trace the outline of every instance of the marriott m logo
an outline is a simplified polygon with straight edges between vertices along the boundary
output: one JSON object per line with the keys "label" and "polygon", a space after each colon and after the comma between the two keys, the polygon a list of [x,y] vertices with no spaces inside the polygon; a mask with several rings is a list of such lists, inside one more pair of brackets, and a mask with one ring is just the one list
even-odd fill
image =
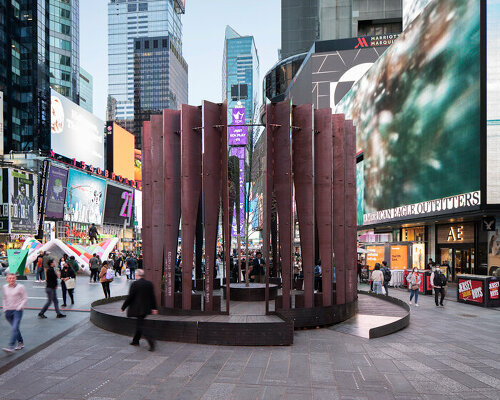
{"label": "marriott m logo", "polygon": [[358,42],[358,43],[355,47],[355,49],[360,48],[369,47],[369,46],[365,38],[363,37],[361,38],[357,38]]}

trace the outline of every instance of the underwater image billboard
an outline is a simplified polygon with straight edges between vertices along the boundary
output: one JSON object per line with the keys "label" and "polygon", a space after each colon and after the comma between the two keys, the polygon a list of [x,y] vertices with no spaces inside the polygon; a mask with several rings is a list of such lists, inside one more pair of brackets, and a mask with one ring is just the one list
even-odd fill
{"label": "underwater image billboard", "polygon": [[361,79],[353,87],[335,109],[335,113],[343,113],[357,125],[357,152],[363,152],[364,196],[363,226],[392,220],[414,218],[424,215],[436,215],[479,207],[480,201],[480,2],[476,0],[441,0],[430,3]]}

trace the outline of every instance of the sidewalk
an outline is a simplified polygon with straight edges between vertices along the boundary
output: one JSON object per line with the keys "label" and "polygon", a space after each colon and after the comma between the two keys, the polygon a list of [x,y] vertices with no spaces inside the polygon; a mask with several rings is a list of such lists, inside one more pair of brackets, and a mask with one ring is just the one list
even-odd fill
{"label": "sidewalk", "polygon": [[[90,304],[94,301],[103,297],[103,292],[100,284],[89,284],[89,278],[84,275],[77,275],[77,285],[75,289],[75,305],[71,307],[69,297],[67,298],[68,308],[61,307],[62,313],[68,316],[63,319],[57,319],[52,305],[46,313],[47,319],[38,319],[38,313],[46,302],[45,283],[38,283],[34,281],[34,275],[29,275],[27,281],[17,281],[25,286],[28,296],[28,301],[21,324],[21,331],[25,344],[25,348],[12,354],[0,353],[0,373],[1,373],[20,361],[25,359],[56,341],[89,320],[90,310]],[[112,296],[122,295],[128,292],[129,281],[124,277],[117,277],[111,285],[111,292]],[[1,342],[0,348],[7,346],[10,336],[11,329],[2,312],[0,319]],[[60,306],[62,303],[62,293],[59,285],[57,292]],[[5,277],[0,277],[0,284],[2,288],[5,283]]]}

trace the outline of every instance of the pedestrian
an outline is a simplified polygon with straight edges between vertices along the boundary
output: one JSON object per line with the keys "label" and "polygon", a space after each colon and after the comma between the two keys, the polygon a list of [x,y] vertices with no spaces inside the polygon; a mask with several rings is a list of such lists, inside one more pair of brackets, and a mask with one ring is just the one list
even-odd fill
{"label": "pedestrian", "polygon": [[50,262],[54,259],[50,256],[50,252],[48,251],[46,251],[43,253],[42,264],[44,275],[43,281],[44,279],[45,281],[47,274],[47,270],[49,267]]}
{"label": "pedestrian", "polygon": [[117,275],[121,276],[121,273],[123,265],[123,259],[121,255],[121,254],[118,253],[118,254],[115,258],[113,266],[115,271],[115,276]]}
{"label": "pedestrian", "polygon": [[36,282],[41,282],[45,279],[44,278],[43,257],[44,253],[42,250],[38,255],[37,257],[36,264]]}
{"label": "pedestrian", "polygon": [[51,260],[48,268],[46,274],[46,287],[47,301],[38,315],[38,317],[44,319],[46,318],[45,313],[50,305],[53,303],[58,318],[63,318],[67,315],[62,314],[59,308],[57,296],[57,282],[58,278],[55,270],[54,269],[55,265],[55,261]]}
{"label": "pedestrian", "polygon": [[361,283],[361,279],[362,265],[360,260],[357,260],[357,270],[358,282]]}
{"label": "pedestrian", "polygon": [[75,258],[75,256],[70,256],[69,261],[68,259],[68,264],[70,268],[74,271],[75,275],[77,274],[80,267],[79,267],[78,263]]}
{"label": "pedestrian", "polygon": [[154,351],[155,347],[155,342],[150,332],[144,325],[145,318],[151,313],[156,315],[158,312],[156,308],[156,302],[154,294],[154,287],[152,283],[144,278],[144,270],[138,270],[137,272],[138,280],[131,284],[128,295],[122,306],[122,312],[128,308],[127,313],[127,317],[133,317],[137,319],[136,324],[136,331],[131,343],[130,344],[135,346],[139,346],[140,340],[143,333],[149,345],[149,351]]}
{"label": "pedestrian", "polygon": [[71,302],[71,304],[74,305],[74,296],[75,280],[76,276],[74,270],[70,267],[68,263],[65,263],[61,272],[61,285],[63,300],[62,306],[65,307],[67,306],[66,299],[66,295],[68,292]]}
{"label": "pedestrian", "polygon": [[110,283],[113,279],[114,275],[114,271],[108,266],[108,261],[103,261],[102,266],[99,274],[100,282],[102,286],[105,298],[109,298],[110,296]]}
{"label": "pedestrian", "polygon": [[418,301],[419,289],[421,282],[421,277],[418,273],[417,271],[418,271],[416,267],[414,267],[412,272],[407,276],[407,280],[410,291],[410,296],[409,303],[411,306],[413,297],[415,297],[415,306],[418,307]]}
{"label": "pedestrian", "polygon": [[382,294],[382,284],[384,280],[383,272],[379,269],[381,268],[379,263],[376,263],[374,269],[373,273],[372,271],[373,291],[377,294]]}
{"label": "pedestrian", "polygon": [[92,283],[96,283],[98,278],[99,268],[100,262],[95,253],[92,256],[89,261],[90,274],[90,278],[89,282]]}
{"label": "pedestrian", "polygon": [[90,228],[89,226],[88,237],[89,235],[90,244],[96,243],[98,242],[97,238],[98,234],[97,228],[93,222]]}
{"label": "pedestrian", "polygon": [[129,273],[129,279],[131,280],[135,280],[135,275],[137,267],[137,260],[133,255],[129,255],[126,260],[126,264],[130,272]]}
{"label": "pedestrian", "polygon": [[386,261],[383,261],[382,264],[383,265],[381,269],[382,272],[384,277],[383,286],[385,290],[385,295],[389,296],[388,295],[388,289],[389,283],[391,280],[392,276],[390,268],[388,266]]}
{"label": "pedestrian", "polygon": [[[447,282],[446,277],[442,272],[438,265],[437,265],[431,275],[430,280],[431,284],[434,289],[435,299],[435,303],[436,307],[444,307],[443,303],[445,295],[445,287]],[[438,300],[439,294],[440,296],[439,303]]]}
{"label": "pedestrian", "polygon": [[322,273],[321,260],[317,260],[316,264],[314,268],[314,293],[321,291],[322,287]]}
{"label": "pedestrian", "polygon": [[265,261],[262,257],[262,254],[259,250],[256,254],[256,258],[254,258],[252,262],[253,266],[252,272],[251,273],[254,277],[255,282],[260,283],[265,283],[265,265],[266,265]]}
{"label": "pedestrian", "polygon": [[[16,275],[13,273],[8,273],[6,279],[7,283],[3,289],[3,311],[7,320],[12,327],[12,335],[8,347],[2,348],[5,352],[10,353],[24,348],[24,343],[20,329],[20,325],[23,314],[23,310],[28,300],[24,286],[16,283]],[[17,346],[15,347],[16,342],[17,340]]]}
{"label": "pedestrian", "polygon": [[59,266],[58,264],[59,271],[62,271],[63,268],[65,263],[68,261],[68,257],[67,254],[63,254],[62,258],[59,261]]}

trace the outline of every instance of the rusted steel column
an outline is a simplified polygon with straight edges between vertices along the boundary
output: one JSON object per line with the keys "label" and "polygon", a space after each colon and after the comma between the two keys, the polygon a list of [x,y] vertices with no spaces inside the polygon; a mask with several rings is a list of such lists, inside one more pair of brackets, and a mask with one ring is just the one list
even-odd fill
{"label": "rusted steel column", "polygon": [[[274,161],[273,146],[273,127],[270,125],[274,122],[275,104],[269,104],[266,111],[267,119],[266,131],[262,134],[266,135],[265,139],[266,143],[264,152],[265,162],[264,160],[265,170],[265,179],[263,201],[263,254],[266,264],[266,285],[265,292],[266,314],[269,312],[269,280],[270,258],[270,234],[272,222],[271,220],[272,216],[273,181],[273,165]],[[277,263],[277,259],[273,258],[273,263]]]}
{"label": "rusted steel column", "polygon": [[314,247],[315,239],[314,208],[314,142],[313,119],[313,111],[312,104],[308,104],[298,106],[293,108],[293,126],[298,128],[292,131],[293,141],[293,169],[295,189],[295,196],[299,225],[300,237],[300,241],[302,252],[302,265],[304,277],[304,292],[305,300],[304,304],[306,308],[314,307],[314,274],[313,270],[314,266]]}
{"label": "rusted steel column", "polygon": [[[145,121],[143,124],[142,135],[142,142],[143,146],[142,151],[143,160],[142,164],[143,184],[142,182],[143,194],[143,228],[142,232],[143,240],[144,269],[146,277],[150,279],[154,276],[153,249],[153,238],[152,215],[151,211],[153,206],[152,189],[152,166],[151,141],[151,125],[150,121]],[[160,293],[161,286],[161,282],[152,281],[155,288],[155,293]]]}
{"label": "rusted steel column", "polygon": [[163,301],[164,307],[170,308],[174,308],[175,276],[175,267],[177,255],[178,241],[180,218],[181,199],[180,178],[180,111],[165,109],[163,113],[164,147],[163,145],[164,163],[164,241],[165,289]]}
{"label": "rusted steel column", "polygon": [[[163,115],[152,115],[150,119],[151,149],[151,171],[152,183],[151,187],[152,201],[152,206],[151,210],[152,216],[152,265],[146,277],[153,282],[158,282],[161,284],[163,276],[163,237],[164,229],[163,225],[164,217],[164,202],[163,183],[164,179],[163,168]],[[161,300],[161,294],[159,291],[155,294],[159,305]]]}
{"label": "rusted steel column", "polygon": [[220,118],[221,151],[220,153],[221,161],[220,165],[221,171],[221,187],[223,222],[223,242],[224,258],[223,262],[226,273],[226,313],[229,314],[230,306],[230,262],[229,258],[231,250],[231,231],[229,205],[229,191],[228,168],[229,163],[228,156],[227,120],[227,103],[223,102],[220,108]]}
{"label": "rusted steel column", "polygon": [[182,105],[181,112],[181,215],[182,227],[181,231],[182,271],[182,307],[185,311],[191,309],[192,275],[194,244],[198,206],[201,194],[201,130],[197,129],[201,127],[201,108],[187,105]]}
{"label": "rusted steel column", "polygon": [[345,193],[346,189],[345,180],[345,156],[344,151],[345,137],[344,114],[337,114],[333,116],[333,163],[334,167],[333,186],[333,198],[334,210],[333,219],[334,223],[333,236],[334,256],[335,254],[334,262],[336,273],[336,304],[345,304],[346,300],[345,293],[345,265],[346,261],[345,250],[345,245],[346,241],[345,234],[345,221],[346,199]]}
{"label": "rusted steel column", "polygon": [[203,125],[202,184],[203,222],[205,241],[205,287],[204,291],[205,311],[213,311],[213,296],[215,256],[217,243],[217,232],[221,192],[221,155],[222,143],[220,130],[216,127],[220,124],[220,110],[221,106],[204,100],[203,105]]}
{"label": "rusted steel column", "polygon": [[322,273],[322,306],[330,306],[332,303],[332,284],[333,250],[332,223],[333,217],[332,200],[333,166],[332,119],[331,109],[315,110],[314,118],[314,124],[316,132],[315,139],[315,203],[319,253],[321,261]]}
{"label": "rusted steel column", "polygon": [[288,101],[275,104],[274,123],[278,124],[272,132],[274,141],[273,145],[274,159],[274,189],[277,202],[279,230],[279,240],[281,249],[282,271],[282,279],[283,309],[290,309],[291,270],[292,264],[292,233],[293,223],[292,200],[292,142],[290,121],[291,119],[291,103]]}
{"label": "rusted steel column", "polygon": [[357,285],[356,256],[357,247],[356,240],[356,230],[357,226],[356,215],[356,166],[355,153],[356,131],[351,120],[345,120],[345,133],[344,150],[345,158],[345,183],[346,181],[345,192],[346,205],[345,214],[345,254],[346,280],[346,302],[353,302],[357,297]]}

